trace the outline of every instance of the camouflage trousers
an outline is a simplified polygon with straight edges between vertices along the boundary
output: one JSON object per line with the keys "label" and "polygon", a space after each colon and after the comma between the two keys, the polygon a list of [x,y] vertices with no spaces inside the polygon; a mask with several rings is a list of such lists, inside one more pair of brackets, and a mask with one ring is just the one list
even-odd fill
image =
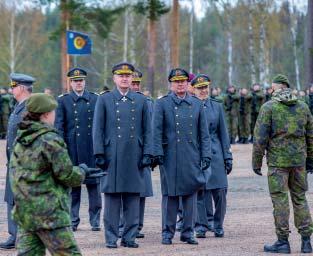
{"label": "camouflage trousers", "polygon": [[268,176],[268,180],[269,190],[274,208],[273,212],[275,223],[277,237],[284,239],[288,238],[290,232],[289,227],[289,217],[290,213],[288,195],[288,191],[290,192],[291,200],[293,205],[294,215],[294,222],[297,229],[301,236],[310,236],[313,231],[313,226],[309,208],[305,194],[308,189],[307,177],[307,173],[304,167],[295,167],[285,168],[269,167]]}
{"label": "camouflage trousers", "polygon": [[18,256],[37,256],[46,255],[46,247],[52,256],[80,256],[82,255],[79,249],[75,240],[73,232],[70,227],[59,228],[52,230],[40,230],[32,232],[23,230],[19,226],[18,231],[17,244]]}
{"label": "camouflage trousers", "polygon": [[244,138],[248,138],[250,134],[250,115],[248,114],[240,114],[239,117],[239,137]]}
{"label": "camouflage trousers", "polygon": [[226,116],[227,125],[229,134],[229,137],[232,138],[236,139],[238,132],[238,116],[235,116],[229,113],[227,113]]}

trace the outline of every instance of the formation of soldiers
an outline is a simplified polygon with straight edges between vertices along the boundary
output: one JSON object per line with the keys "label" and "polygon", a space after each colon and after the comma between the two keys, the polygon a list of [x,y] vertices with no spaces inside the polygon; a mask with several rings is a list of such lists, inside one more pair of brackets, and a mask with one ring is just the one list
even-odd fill
{"label": "formation of soldiers", "polygon": [[[271,87],[264,88],[259,84],[254,84],[250,90],[245,88],[238,88],[233,85],[228,86],[225,93],[221,93],[221,89],[217,87],[211,89],[211,97],[212,97],[224,103],[224,107],[231,144],[239,143],[244,144],[253,143],[253,134],[255,125],[261,106],[270,100],[273,91]],[[306,90],[299,90],[293,89],[292,94],[296,96],[301,101],[305,102],[309,107],[312,114],[313,112],[313,85]]]}
{"label": "formation of soldiers", "polygon": [[[100,215],[102,206],[100,193],[104,193],[104,211],[103,215],[105,243],[107,248],[117,248],[117,240],[121,238],[120,245],[129,248],[139,248],[136,238],[144,238],[143,230],[145,206],[145,198],[153,195],[151,173],[159,165],[162,196],[162,244],[170,246],[176,231],[180,231],[180,241],[193,245],[199,244],[195,238],[205,238],[208,231],[214,232],[215,237],[225,237],[223,224],[226,212],[227,177],[232,171],[232,155],[229,144],[235,142],[237,137],[241,143],[246,143],[254,125],[253,170],[257,175],[262,175],[261,168],[263,156],[267,152],[269,171],[269,187],[273,203],[275,223],[278,240],[272,245],[265,245],[264,251],[290,253],[290,246],[288,241],[289,225],[288,189],[290,191],[295,213],[295,223],[302,237],[302,253],[312,253],[310,238],[313,227],[305,195],[307,188],[306,172],[313,172],[313,119],[308,106],[296,97],[290,89],[290,83],[285,76],[279,75],[273,79],[273,99],[264,104],[265,97],[259,84],[254,84],[252,94],[243,88],[237,96],[235,86],[229,86],[222,100],[217,98],[220,92],[217,88],[210,88],[211,80],[207,74],[192,75],[182,68],[172,69],[167,77],[171,88],[168,94],[154,101],[140,92],[142,73],[129,63],[125,62],[113,65],[112,76],[115,88],[111,90],[105,90],[99,95],[88,91],[86,83],[87,72],[80,68],[73,68],[67,73],[72,91],[59,96],[57,102],[46,94],[32,94],[34,78],[21,74],[11,74],[11,88],[17,103],[9,119],[7,139],[7,151],[8,165],[5,197],[8,207],[8,229],[10,236],[0,247],[8,249],[15,247],[17,242],[18,255],[44,255],[46,247],[54,255],[81,255],[72,232],[78,231],[80,222],[79,214],[82,182],[86,185],[89,199],[89,223],[93,232],[101,231]],[[177,228],[177,216],[181,225]]]}

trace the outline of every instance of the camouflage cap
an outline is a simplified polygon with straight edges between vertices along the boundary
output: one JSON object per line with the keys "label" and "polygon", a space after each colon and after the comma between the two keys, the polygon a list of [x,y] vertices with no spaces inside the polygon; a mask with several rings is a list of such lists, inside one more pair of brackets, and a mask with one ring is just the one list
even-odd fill
{"label": "camouflage cap", "polygon": [[278,84],[285,84],[289,87],[288,88],[290,87],[290,83],[288,79],[285,75],[281,74],[277,74],[273,79],[272,82]]}
{"label": "camouflage cap", "polygon": [[26,103],[26,108],[28,112],[37,113],[46,113],[56,109],[57,105],[58,105],[57,102],[52,96],[45,93],[33,93],[28,99]]}

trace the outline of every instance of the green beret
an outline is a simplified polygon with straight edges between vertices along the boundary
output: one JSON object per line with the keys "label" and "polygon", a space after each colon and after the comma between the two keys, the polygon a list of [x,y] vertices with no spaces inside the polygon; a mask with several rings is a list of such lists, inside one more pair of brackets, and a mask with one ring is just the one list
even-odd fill
{"label": "green beret", "polygon": [[278,84],[285,84],[289,87],[290,87],[290,83],[288,79],[285,75],[280,74],[276,75],[273,79],[272,82]]}
{"label": "green beret", "polygon": [[26,103],[26,107],[28,112],[37,113],[46,113],[56,109],[57,105],[57,103],[55,99],[50,95],[43,93],[33,93],[28,99]]}

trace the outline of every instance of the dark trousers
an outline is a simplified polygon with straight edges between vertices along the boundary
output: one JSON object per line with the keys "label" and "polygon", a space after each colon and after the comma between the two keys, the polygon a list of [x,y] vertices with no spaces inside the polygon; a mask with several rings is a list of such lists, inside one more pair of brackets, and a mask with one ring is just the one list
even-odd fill
{"label": "dark trousers", "polygon": [[[138,231],[141,231],[143,227],[144,221],[145,204],[146,198],[144,197],[140,197],[139,208],[139,222]],[[119,232],[120,236],[123,233],[124,225],[123,211],[121,207],[120,215]]]}
{"label": "dark trousers", "polygon": [[8,232],[12,238],[16,240],[17,232],[17,226],[16,222],[12,219],[12,212],[14,205],[7,203],[7,214],[8,228]]}
{"label": "dark trousers", "polygon": [[[176,226],[176,220],[179,207],[179,196],[163,196],[162,201],[162,237],[171,239],[174,237]],[[193,237],[194,222],[194,218],[196,211],[195,204],[197,196],[197,193],[194,194],[182,196],[181,197],[183,209],[183,224],[181,233],[181,237],[188,238]]]}
{"label": "dark trousers", "polygon": [[[86,184],[88,194],[89,208],[89,221],[91,226],[94,227],[100,227],[100,215],[102,206],[100,188],[100,184]],[[71,196],[72,196],[71,208],[71,212],[72,226],[78,227],[79,223],[80,223],[79,212],[81,200],[81,186],[77,187],[72,188]]]}
{"label": "dark trousers", "polygon": [[[214,226],[214,230],[222,230],[225,216],[226,212],[226,199],[227,189],[214,189],[212,190],[203,190],[198,192],[197,205],[197,219],[195,227],[195,231],[208,231],[209,225],[213,222]],[[215,211],[214,212],[213,208],[212,200],[213,198]]]}
{"label": "dark trousers", "polygon": [[139,211],[140,193],[104,193],[104,213],[105,235],[105,239],[107,243],[114,243],[118,240],[119,230],[119,225],[121,216],[120,211],[123,210],[124,227],[122,235],[122,241],[135,241],[136,236],[138,231],[139,215]]}

